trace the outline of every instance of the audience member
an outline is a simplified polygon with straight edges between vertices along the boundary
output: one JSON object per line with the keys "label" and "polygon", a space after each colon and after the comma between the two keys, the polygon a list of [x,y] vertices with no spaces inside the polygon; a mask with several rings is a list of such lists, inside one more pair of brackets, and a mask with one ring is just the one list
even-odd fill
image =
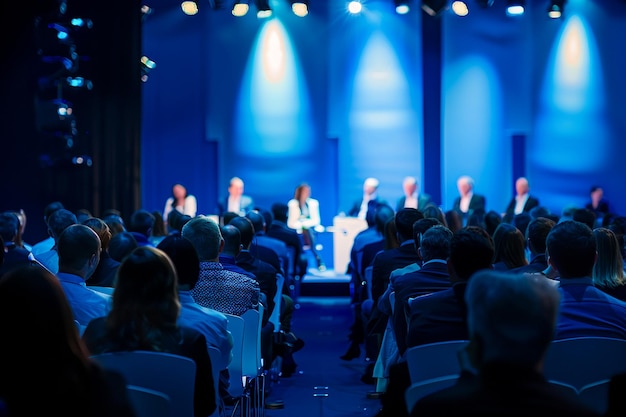
{"label": "audience member", "polygon": [[52,236],[55,241],[55,245],[49,251],[38,253],[35,257],[37,261],[50,271],[55,274],[59,271],[59,255],[57,249],[58,239],[62,232],[68,227],[77,223],[77,219],[74,213],[68,210],[62,208],[53,212],[48,219],[48,233]]}
{"label": "audience member", "polygon": [[586,225],[593,230],[596,224],[596,213],[591,210],[583,208],[584,209],[578,209],[573,212],[572,220],[580,222]]}
{"label": "audience member", "polygon": [[474,180],[469,176],[465,175],[458,178],[457,183],[457,188],[460,195],[454,200],[453,209],[460,214],[464,224],[467,223],[467,219],[475,212],[486,212],[486,199],[484,196],[474,193]]}
{"label": "audience member", "polygon": [[465,295],[470,341],[466,350],[470,367],[477,370],[477,376],[465,369],[454,386],[436,392],[419,399],[410,416],[502,416],[511,415],[526,416],[535,415],[558,416],[591,416],[598,415],[577,400],[575,396],[559,387],[549,383],[542,375],[543,358],[552,340],[559,306],[559,295],[553,285],[539,275],[512,275],[491,271],[483,271],[475,274],[470,281]]}
{"label": "audience member", "polygon": [[27,217],[25,212],[22,208],[18,211],[12,212],[18,217],[19,225],[18,230],[15,241],[16,246],[20,247],[32,252],[32,245],[28,244],[29,243],[24,242],[23,237],[25,230],[27,222]]}
{"label": "audience member", "polygon": [[2,275],[11,269],[20,265],[28,264],[30,252],[27,249],[20,247],[15,243],[19,228],[19,221],[17,216],[12,212],[2,212],[0,215],[0,236],[4,243],[3,247],[1,249],[4,255],[4,261],[0,268],[0,277]]}
{"label": "audience member", "polygon": [[109,248],[108,252],[112,259],[118,262],[122,262],[133,250],[139,246],[135,238],[132,233],[125,231],[113,235],[109,243]]}
{"label": "audience member", "polygon": [[424,218],[434,218],[438,220],[444,226],[448,227],[446,218],[444,213],[442,209],[437,206],[433,204],[429,204],[423,209],[419,210],[423,212]]}
{"label": "audience member", "polygon": [[107,209],[105,213],[102,218],[104,222],[108,225],[110,230],[113,238],[117,234],[122,232],[126,232],[125,223],[118,211],[111,209]]}
{"label": "audience member", "polygon": [[[250,210],[254,209],[254,202],[252,198],[244,193],[244,183],[242,179],[238,177],[232,177],[229,182],[228,191],[228,196],[222,199],[218,203],[218,213],[222,218],[225,212],[235,213],[240,216],[244,216]],[[228,224],[225,220],[223,224]]]}
{"label": "audience member", "polygon": [[597,259],[593,267],[592,276],[594,286],[608,294],[623,301],[626,301],[626,280],[624,270],[624,263],[622,257],[621,248],[615,233],[609,229],[605,228],[597,228],[592,231],[595,238],[597,250]]}
{"label": "audience member", "polygon": [[463,219],[461,215],[458,211],[454,210],[449,210],[444,213],[445,215],[447,225],[453,233],[459,230],[463,227]]}
{"label": "audience member", "polygon": [[108,313],[110,306],[110,296],[93,290],[86,286],[86,282],[97,268],[101,253],[101,243],[99,237],[90,227],[76,223],[66,228],[57,239],[57,247],[59,259],[57,276],[59,280],[74,314],[74,319],[82,326],[86,326],[92,319],[104,316]]}
{"label": "audience member", "polygon": [[485,214],[484,219],[485,229],[489,235],[493,237],[495,231],[499,224],[502,223],[502,216],[492,209]]}
{"label": "audience member", "polygon": [[311,197],[311,188],[307,183],[302,183],[295,189],[294,198],[288,201],[288,214],[287,225],[302,235],[304,245],[309,248],[316,261],[318,270],[325,271],[326,267],[317,249],[317,244],[316,233],[324,229],[321,224],[321,220],[319,208],[319,201]]}
{"label": "audience member", "polygon": [[[55,243],[54,238],[48,234],[48,237],[38,242],[33,245],[31,251],[33,255],[37,255],[41,253],[46,252],[52,249]],[[47,227],[48,224],[48,220],[53,212],[64,207],[62,203],[58,201],[53,201],[46,205],[44,209],[44,215],[43,219]]]}
{"label": "audience member", "polygon": [[149,238],[150,243],[154,246],[158,245],[168,234],[166,223],[163,218],[161,212],[157,210],[151,212],[154,217],[154,221]]}
{"label": "audience member", "polygon": [[166,222],[172,210],[175,210],[182,214],[187,215],[191,217],[195,217],[197,212],[197,201],[195,196],[188,193],[186,188],[181,184],[176,184],[172,186],[172,194],[166,201],[164,209],[162,213],[162,217]]}
{"label": "audience member", "polygon": [[211,415],[216,407],[215,390],[212,371],[212,365],[207,349],[207,342],[203,334],[192,328],[177,325],[177,320],[181,310],[177,290],[178,281],[175,268],[168,256],[161,250],[145,245],[134,250],[120,265],[111,311],[107,316],[94,319],[88,325],[83,335],[83,339],[92,355],[108,352],[144,350],[164,352],[192,358],[196,365],[194,396],[194,415],[198,417]]}
{"label": "audience member", "polygon": [[293,263],[294,270],[288,272],[292,276],[302,276],[306,275],[307,263],[306,259],[303,255],[303,242],[298,235],[297,231],[288,226],[288,212],[289,208],[287,204],[281,203],[274,203],[271,208],[273,216],[273,220],[270,227],[267,231],[267,235],[283,241],[288,247],[293,248],[293,254],[294,258]]}
{"label": "audience member", "polygon": [[252,222],[254,233],[252,241],[249,249],[255,256],[263,261],[268,263],[274,267],[277,272],[285,275],[285,270],[287,270],[289,261],[287,247],[285,243],[279,240],[266,235],[266,229],[265,218],[256,210],[251,210],[244,216]]}
{"label": "audience member", "polygon": [[626,340],[626,302],[617,299],[594,287],[592,279],[593,269],[596,258],[596,241],[590,228],[582,223],[570,220],[556,224],[549,234],[546,241],[549,264],[557,271],[560,281],[559,291],[561,295],[560,310],[555,339],[589,336],[612,337]]}
{"label": "audience member", "polygon": [[149,239],[155,219],[152,213],[144,209],[139,209],[132,213],[127,229],[135,238],[139,247],[144,246],[153,246]]}
{"label": "audience member", "polygon": [[67,417],[134,417],[135,413],[127,397],[125,380],[119,373],[102,369],[89,357],[90,353],[78,335],[71,309],[59,282],[54,275],[40,267],[26,265],[12,270],[0,280],[0,333],[5,336],[0,346],[0,395],[3,405],[2,416],[30,416],[61,415]]}
{"label": "audience member", "polygon": [[538,273],[548,268],[548,263],[546,257],[546,240],[549,233],[556,223],[552,220],[542,217],[532,219],[527,228],[525,235],[530,256],[530,262],[526,265],[511,269],[511,272],[522,273],[520,272],[531,273]]}
{"label": "audience member", "polygon": [[512,222],[511,222],[522,234],[524,236],[526,232],[528,225],[532,219],[531,215],[527,212],[523,212],[514,216]]}
{"label": "audience member", "polygon": [[[219,261],[222,265],[224,269],[244,275],[245,275],[256,281],[256,278],[254,274],[245,270],[236,264],[236,258],[242,250],[241,235],[239,229],[232,225],[225,225],[220,228],[221,233],[224,240],[224,245],[222,250],[219,255]],[[266,306],[267,304],[263,294],[261,294],[261,303]]]}
{"label": "audience member", "polygon": [[524,234],[516,227],[508,223],[501,223],[496,229],[493,236],[494,248],[495,249],[493,262],[495,270],[503,271],[526,266],[528,263],[525,254],[525,241]]}
{"label": "audience member", "polygon": [[431,196],[424,193],[420,193],[418,180],[414,177],[408,176],[404,178],[402,185],[403,196],[398,199],[396,203],[396,211],[399,211],[404,208],[412,208],[417,209],[423,212],[426,207],[433,204]]}
{"label": "audience member", "polygon": [[528,180],[524,177],[519,177],[515,183],[515,187],[516,195],[512,198],[507,207],[503,216],[505,222],[511,222],[514,216],[524,212],[528,212],[539,205],[539,200],[530,194],[530,188]]}
{"label": "audience member", "polygon": [[77,224],[81,224],[86,220],[89,218],[93,217],[92,213],[87,209],[83,208],[76,211],[75,213],[77,220]]}
{"label": "audience member", "polygon": [[109,228],[104,221],[95,217],[93,217],[86,220],[81,223],[93,229],[100,239],[101,245],[100,259],[96,269],[86,283],[89,286],[93,286],[114,287],[116,273],[120,263],[111,257],[108,250],[111,237],[111,233]]}
{"label": "audience member", "polygon": [[383,200],[379,200],[377,192],[379,185],[379,180],[375,178],[371,177],[365,180],[363,184],[363,194],[361,199],[355,202],[348,212],[348,216],[361,218],[362,219],[366,219],[368,211],[375,210],[377,205],[385,203]]}

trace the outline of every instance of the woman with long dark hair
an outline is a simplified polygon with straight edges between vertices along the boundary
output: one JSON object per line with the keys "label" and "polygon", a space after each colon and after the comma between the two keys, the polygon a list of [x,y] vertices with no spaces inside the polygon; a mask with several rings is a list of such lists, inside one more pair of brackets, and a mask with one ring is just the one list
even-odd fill
{"label": "woman with long dark hair", "polygon": [[316,238],[317,231],[324,229],[321,223],[318,200],[311,198],[311,187],[306,183],[302,183],[296,187],[293,199],[288,202],[288,218],[287,223],[290,228],[294,229],[300,233],[303,239],[304,247],[310,249],[316,260],[318,271],[325,271],[326,267],[317,249]]}

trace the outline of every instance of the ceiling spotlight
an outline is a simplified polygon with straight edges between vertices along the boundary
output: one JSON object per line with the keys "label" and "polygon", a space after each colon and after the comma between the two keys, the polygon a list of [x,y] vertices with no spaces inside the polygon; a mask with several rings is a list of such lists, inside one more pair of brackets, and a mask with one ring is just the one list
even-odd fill
{"label": "ceiling spotlight", "polygon": [[469,11],[467,4],[463,1],[454,1],[451,7],[454,13],[459,16],[463,17],[468,15]]}
{"label": "ceiling spotlight", "polygon": [[475,0],[478,6],[482,8],[488,8],[492,6],[494,2],[494,0]]}
{"label": "ceiling spotlight", "polygon": [[410,11],[409,0],[394,0],[396,13],[401,14],[406,14]]}
{"label": "ceiling spotlight", "polygon": [[349,2],[347,7],[348,11],[352,14],[359,14],[362,10],[362,5],[361,1],[353,0]]}
{"label": "ceiling spotlight", "polygon": [[421,6],[424,11],[431,16],[436,16],[442,12],[446,8],[447,4],[447,0],[423,0]]}
{"label": "ceiling spotlight", "polygon": [[524,14],[524,3],[526,3],[522,0],[509,0],[508,5],[506,10],[506,14],[509,16],[519,16]]}
{"label": "ceiling spotlight", "polygon": [[562,17],[564,5],[566,1],[567,0],[552,0],[547,10],[548,14],[549,17],[553,19],[558,19]]}
{"label": "ceiling spotlight", "polygon": [[292,10],[295,15],[299,17],[303,17],[307,15],[308,13],[308,0],[296,0],[294,1],[292,0]]}
{"label": "ceiling spotlight", "polygon": [[248,0],[236,0],[233,5],[232,10],[232,15],[237,17],[241,17],[246,15],[249,9],[249,7]]}
{"label": "ceiling spotlight", "polygon": [[189,16],[196,15],[198,12],[198,3],[195,1],[183,1],[181,4],[182,11],[187,15],[191,15]]}
{"label": "ceiling spotlight", "polygon": [[256,5],[257,9],[257,18],[268,18],[272,15],[272,11],[270,6],[269,4],[269,0],[255,0]]}

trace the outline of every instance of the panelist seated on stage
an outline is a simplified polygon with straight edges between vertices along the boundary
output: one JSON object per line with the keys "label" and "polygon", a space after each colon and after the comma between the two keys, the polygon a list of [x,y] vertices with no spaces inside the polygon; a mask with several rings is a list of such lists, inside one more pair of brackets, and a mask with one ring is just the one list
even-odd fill
{"label": "panelist seated on stage", "polygon": [[484,196],[474,193],[474,180],[470,176],[464,175],[457,180],[457,187],[459,195],[455,200],[453,206],[453,210],[459,213],[464,221],[463,224],[465,224],[470,216],[475,213],[484,213],[486,210],[486,200]]}
{"label": "panelist seated on stage", "polygon": [[521,177],[516,180],[515,185],[516,195],[512,198],[507,207],[503,217],[505,222],[510,222],[515,216],[525,212],[529,212],[534,208],[539,206],[539,199],[531,195],[530,194],[530,188],[528,180],[524,177]]}
{"label": "panelist seated on stage", "polygon": [[218,213],[221,218],[225,212],[238,213],[241,217],[254,208],[254,202],[252,197],[244,194],[244,183],[242,179],[238,177],[232,177],[229,183],[228,190],[228,195],[218,201]]}
{"label": "panelist seated on stage", "polygon": [[363,194],[361,199],[354,202],[347,215],[351,217],[357,217],[362,219],[366,219],[367,212],[371,209],[375,211],[377,205],[381,204],[385,204],[385,201],[379,199],[377,191],[380,183],[378,179],[371,177],[365,180],[363,186]]}
{"label": "panelist seated on stage", "polygon": [[419,184],[416,178],[408,175],[403,181],[402,186],[404,194],[398,200],[396,204],[396,212],[404,208],[413,208],[422,211],[429,205],[433,204],[431,196],[427,194],[419,192]]}

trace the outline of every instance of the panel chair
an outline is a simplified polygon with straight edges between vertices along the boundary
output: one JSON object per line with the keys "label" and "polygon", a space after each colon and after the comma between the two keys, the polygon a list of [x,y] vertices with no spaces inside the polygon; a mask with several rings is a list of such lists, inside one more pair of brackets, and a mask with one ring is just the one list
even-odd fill
{"label": "panel chair", "polygon": [[461,371],[459,356],[461,350],[464,349],[468,342],[467,340],[450,341],[440,342],[411,347],[406,350],[405,355],[409,369],[410,377],[412,383],[416,383],[435,378],[450,375],[459,375]]}
{"label": "panel chair", "polygon": [[127,391],[128,397],[137,417],[170,417],[171,409],[171,402],[170,397],[162,392],[134,385],[127,385]]}
{"label": "panel chair", "polygon": [[170,417],[194,417],[194,397],[196,366],[193,360],[186,357],[168,353],[148,351],[125,351],[92,355],[92,358],[106,368],[118,371],[125,377],[127,384],[143,387],[162,392],[171,398]]}
{"label": "panel chair", "polygon": [[605,415],[608,408],[609,386],[611,379],[604,379],[586,385],[579,390],[578,397],[580,401],[601,415]]}
{"label": "panel chair", "polygon": [[626,340],[601,337],[580,337],[553,341],[547,351],[544,362],[544,374],[547,379],[561,382],[572,385],[579,390],[586,385],[605,379],[609,379],[614,375],[626,372]]}
{"label": "panel chair", "polygon": [[439,390],[453,386],[456,382],[458,378],[458,375],[447,375],[425,380],[410,385],[405,392],[405,402],[408,413],[410,415],[416,403],[423,397]]}

